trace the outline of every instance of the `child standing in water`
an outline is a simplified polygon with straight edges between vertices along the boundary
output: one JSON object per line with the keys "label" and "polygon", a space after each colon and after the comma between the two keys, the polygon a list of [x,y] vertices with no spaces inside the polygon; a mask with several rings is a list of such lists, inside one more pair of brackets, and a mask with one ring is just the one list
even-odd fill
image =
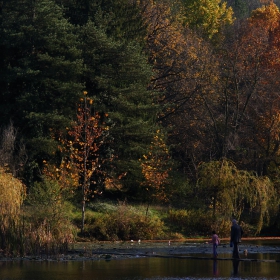
{"label": "child standing in water", "polygon": [[212,238],[210,242],[211,243],[213,244],[213,257],[216,258],[217,258],[218,254],[217,251],[217,247],[220,243],[220,240],[218,236],[215,231],[212,231]]}

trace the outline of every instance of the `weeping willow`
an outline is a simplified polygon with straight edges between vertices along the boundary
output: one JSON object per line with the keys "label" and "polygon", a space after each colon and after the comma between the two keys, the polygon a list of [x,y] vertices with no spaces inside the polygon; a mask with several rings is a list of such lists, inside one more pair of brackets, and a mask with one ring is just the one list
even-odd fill
{"label": "weeping willow", "polygon": [[0,168],[0,245],[2,249],[6,246],[6,240],[11,234],[11,230],[17,227],[20,220],[20,213],[22,204],[25,197],[25,186],[20,180],[16,179],[13,175],[2,168]]}
{"label": "weeping willow", "polygon": [[269,220],[269,211],[273,205],[277,205],[276,200],[277,200],[274,186],[268,177],[261,177],[249,172],[237,169],[234,163],[223,158],[222,160],[203,163],[199,166],[197,185],[197,192],[200,196],[205,198],[206,203],[212,210],[213,216],[214,218],[217,214],[222,215],[226,218],[234,217],[239,220],[244,210],[245,204],[249,205],[250,209],[258,212],[258,220],[256,226],[256,233],[259,233],[263,226],[265,220]]}
{"label": "weeping willow", "polygon": [[16,219],[20,213],[20,209],[22,204],[25,197],[25,187],[22,182],[14,177],[11,173],[7,173],[4,169],[0,168],[0,221],[2,226],[8,226],[8,221],[11,219]]}

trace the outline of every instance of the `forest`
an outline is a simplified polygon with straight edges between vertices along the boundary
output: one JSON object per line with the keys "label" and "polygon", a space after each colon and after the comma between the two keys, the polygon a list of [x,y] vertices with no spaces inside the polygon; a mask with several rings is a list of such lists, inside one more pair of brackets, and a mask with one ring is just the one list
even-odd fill
{"label": "forest", "polygon": [[197,236],[206,236],[215,229],[221,236],[227,236],[232,218],[239,220],[247,236],[263,235],[275,236],[280,234],[279,210],[280,172],[280,1],[257,0],[4,0],[0,1],[0,248],[9,254],[37,253],[43,250],[53,252],[64,249],[78,238],[88,238],[92,240],[175,239]]}

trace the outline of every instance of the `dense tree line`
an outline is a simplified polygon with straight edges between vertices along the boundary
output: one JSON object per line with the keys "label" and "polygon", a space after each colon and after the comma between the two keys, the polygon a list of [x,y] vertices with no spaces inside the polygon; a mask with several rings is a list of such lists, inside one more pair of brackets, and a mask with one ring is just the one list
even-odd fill
{"label": "dense tree line", "polygon": [[279,86],[279,36],[280,20],[279,3],[268,1],[210,0],[206,1],[182,0],[119,0],[115,1],[101,0],[35,0],[10,1],[1,0],[0,5],[0,86],[1,166],[6,167],[27,186],[27,191],[36,189],[40,183],[54,181],[64,190],[74,193],[73,201],[87,201],[97,197],[120,199],[142,202],[163,202],[175,207],[213,209],[213,220],[217,215],[227,219],[233,216],[254,223],[257,215],[256,232],[260,232],[269,216],[273,218],[266,224],[277,227],[279,187],[280,120]]}

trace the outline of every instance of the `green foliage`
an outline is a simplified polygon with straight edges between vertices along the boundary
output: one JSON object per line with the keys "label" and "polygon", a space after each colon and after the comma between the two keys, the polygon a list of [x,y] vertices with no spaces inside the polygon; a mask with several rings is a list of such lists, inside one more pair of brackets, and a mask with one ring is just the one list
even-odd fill
{"label": "green foliage", "polygon": [[205,199],[205,202],[213,212],[212,216],[213,222],[217,214],[222,215],[229,220],[232,217],[239,219],[244,210],[245,205],[248,204],[251,210],[258,212],[259,218],[257,219],[256,232],[259,233],[265,220],[269,218],[270,209],[278,205],[278,199],[277,199],[274,186],[268,177],[260,177],[242,170],[238,170],[233,163],[224,159],[220,161],[214,161],[207,163],[202,163],[199,169],[199,177],[197,183],[197,188],[198,196]]}
{"label": "green foliage", "polygon": [[205,35],[211,39],[214,36],[218,34],[224,26],[228,25],[233,23],[233,12],[231,7],[228,8],[226,1],[216,0],[183,0],[185,8],[186,18],[186,24],[193,28],[201,29],[204,35]]}
{"label": "green foliage", "polygon": [[111,202],[104,202],[97,200],[95,200],[95,201],[88,204],[88,208],[93,211],[95,212],[106,213],[111,213],[117,210],[118,205]]}
{"label": "green foliage", "polygon": [[247,1],[241,0],[234,0],[234,4],[232,6],[234,13],[235,16],[239,19],[245,18],[249,17],[249,10],[248,3],[245,2]]}
{"label": "green foliage", "polygon": [[114,38],[118,41],[136,41],[142,44],[144,43],[144,38],[146,34],[145,26],[141,15],[141,11],[136,1],[122,0],[101,0],[97,5],[95,13],[92,13],[92,20],[105,30],[107,35]]}
{"label": "green foliage", "polygon": [[192,183],[189,180],[186,176],[182,176],[180,172],[174,168],[171,171],[171,175],[172,181],[169,185],[171,196],[169,201],[171,206],[173,207],[187,209],[191,209],[191,208],[195,209],[199,207],[199,203],[196,201],[195,190]]}
{"label": "green foliage", "polygon": [[133,240],[144,239],[161,239],[165,237],[164,232],[165,229],[163,221],[156,215],[146,216],[144,211],[138,211],[140,209],[121,203],[115,209],[111,209],[106,213],[99,213],[94,215],[89,219],[87,218],[85,226],[85,233],[92,238],[95,238],[99,240],[128,240],[135,239]]}
{"label": "green foliage", "polygon": [[[69,199],[69,186],[77,183],[77,168],[72,178],[69,170],[71,165],[62,160],[63,155],[58,150],[57,139],[65,133],[76,113],[77,104],[84,89],[94,101],[93,112],[100,112],[100,122],[108,118],[108,141],[94,154],[93,169],[97,166],[102,172],[91,177],[96,190],[107,189],[103,194],[116,200],[115,194],[145,202],[160,192],[150,193],[147,199],[141,190],[144,179],[139,159],[148,154],[157,129],[169,131],[164,150],[170,150],[170,158],[176,158],[179,164],[173,165],[170,174],[175,174],[171,183],[164,172],[171,166],[164,166],[164,159],[152,153],[146,163],[147,171],[152,165],[153,171],[144,173],[150,188],[156,185],[162,189],[161,198],[171,198],[170,207],[177,206],[169,214],[150,211],[145,216],[145,211],[124,205],[94,204],[86,219],[86,230],[91,237],[107,240],[114,239],[160,238],[168,236],[181,236],[207,235],[213,227],[222,235],[227,235],[230,217],[234,216],[241,221],[249,234],[258,234],[264,228],[274,227],[279,231],[279,116],[278,95],[279,65],[277,57],[279,50],[279,9],[274,5],[268,5],[253,12],[251,19],[240,22],[223,33],[223,29],[233,22],[232,9],[227,6],[225,1],[216,0],[150,1],[110,0],[86,1],[63,0],[21,1],[0,1],[0,125],[3,129],[1,145],[1,166],[8,164],[14,174],[22,174],[17,171],[25,168],[25,178],[29,192],[26,208],[21,213],[24,185],[5,171],[0,170],[2,188],[0,214],[2,248],[22,254],[42,250],[55,251],[74,240],[75,232],[70,220],[80,226],[80,221],[73,210],[66,209],[65,200]],[[228,1],[240,19],[249,12],[260,5],[259,1]],[[55,167],[52,178],[39,183],[45,160]],[[221,36],[229,36],[216,48],[211,43]],[[13,120],[14,130],[7,129]],[[163,177],[156,181],[155,174]],[[105,163],[108,154],[111,160]],[[225,157],[233,160],[220,160]]]}
{"label": "green foliage", "polygon": [[25,223],[24,234],[26,246],[25,249],[26,253],[37,253],[42,250],[46,253],[52,253],[67,249],[69,244],[75,240],[76,233],[76,229],[72,224],[69,218],[69,208],[64,199],[64,194],[57,182],[45,180],[43,182],[35,184],[30,190],[27,199],[27,204],[24,210],[24,215]]}
{"label": "green foliage", "polygon": [[174,209],[170,209],[168,213],[166,220],[166,224],[170,227],[173,232],[179,232],[183,233],[185,237],[204,236],[210,234],[213,226],[212,222],[209,218],[210,213],[200,210],[196,210]]}
{"label": "green foliage", "polygon": [[132,190],[132,183],[137,190],[142,179],[141,168],[139,159],[146,151],[157,128],[156,121],[157,107],[154,103],[154,93],[146,89],[152,72],[140,45],[136,43],[125,43],[117,41],[107,35],[104,30],[98,27],[92,22],[88,22],[81,30],[81,39],[83,43],[83,52],[86,68],[84,77],[88,95],[95,100],[94,106],[97,111],[107,113],[110,124],[110,136],[112,140],[110,147],[114,156],[117,160],[113,161],[107,168],[107,170],[113,178],[122,178],[123,188]]}
{"label": "green foliage", "polygon": [[70,24],[64,17],[63,10],[51,0],[37,1],[21,1],[20,6],[16,0],[5,1],[1,7],[1,18],[0,33],[1,39],[0,48],[2,52],[1,70],[3,74],[0,78],[1,87],[0,91],[1,111],[0,116],[3,123],[8,124],[12,118],[15,127],[21,128],[18,132],[20,137],[24,138],[29,155],[29,161],[40,158],[54,155],[53,144],[43,145],[50,140],[50,131],[63,130],[69,122],[69,117],[74,116],[76,102],[81,93],[83,87],[79,78],[82,73],[82,61],[81,52],[78,48],[78,40],[75,27]]}
{"label": "green foliage", "polygon": [[95,22],[98,27],[104,30],[107,35],[121,41],[134,41],[143,42],[145,34],[145,27],[143,24],[141,13],[136,1],[122,0],[100,0],[94,1],[82,0],[78,1],[64,0],[57,0],[56,3],[65,7],[66,18],[70,19],[71,23],[82,26],[87,24],[90,21]]}
{"label": "green foliage", "polygon": [[[206,237],[211,235],[211,231],[215,230],[221,238],[229,238],[230,229],[232,224],[231,220],[226,218],[223,216],[217,216],[214,222],[211,218],[211,211],[204,211],[200,209],[195,210],[195,209],[188,210],[182,209],[172,209],[168,211],[168,214],[165,219],[166,225],[173,232],[178,232],[182,234],[185,238],[189,237],[202,236]],[[240,225],[241,225],[244,232],[244,236],[253,236],[256,232],[256,227],[251,226],[251,225],[241,221]]]}

